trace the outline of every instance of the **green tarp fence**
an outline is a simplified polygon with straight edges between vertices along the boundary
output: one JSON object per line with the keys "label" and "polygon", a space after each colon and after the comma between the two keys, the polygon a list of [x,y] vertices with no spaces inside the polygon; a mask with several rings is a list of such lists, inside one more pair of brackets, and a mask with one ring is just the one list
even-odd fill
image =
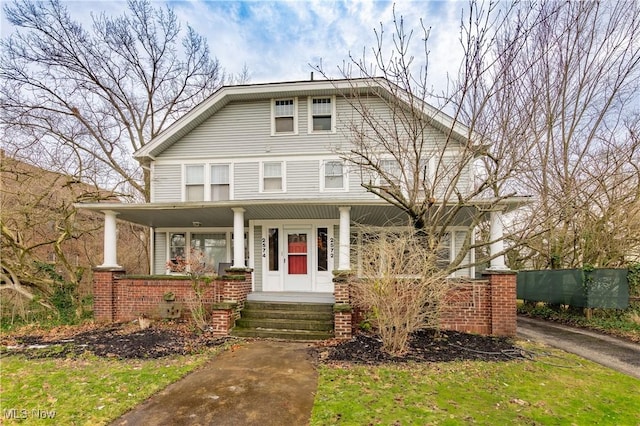
{"label": "green tarp fence", "polygon": [[554,270],[520,271],[517,277],[517,297],[526,301],[546,302],[550,304],[562,304],[576,307],[624,309],[629,306],[629,286],[627,278],[628,269],[597,269],[587,272],[580,269],[561,269]]}

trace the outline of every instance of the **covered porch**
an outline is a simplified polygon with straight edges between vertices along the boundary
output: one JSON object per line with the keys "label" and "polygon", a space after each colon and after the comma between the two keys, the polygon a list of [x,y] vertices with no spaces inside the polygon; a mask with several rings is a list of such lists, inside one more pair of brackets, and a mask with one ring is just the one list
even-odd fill
{"label": "covered porch", "polygon": [[[228,229],[235,235],[246,235],[247,238],[232,238],[231,257],[226,274],[222,274],[214,282],[210,303],[213,308],[212,322],[217,334],[226,336],[240,318],[246,304],[333,305],[333,335],[341,339],[351,336],[354,318],[351,308],[350,281],[353,277],[351,253],[352,231],[356,224],[384,227],[407,225],[406,214],[393,206],[383,203],[351,203],[309,200],[278,203],[259,201],[208,203],[148,204],[96,204],[88,207],[105,214],[104,263],[95,269],[94,284],[96,317],[112,321],[129,319],[143,307],[151,308],[161,302],[165,291],[178,285],[185,301],[189,296],[189,285],[178,284],[179,277],[127,278],[117,262],[115,223],[117,219],[150,226],[153,234],[158,229]],[[510,334],[515,328],[515,280],[505,265],[502,240],[503,230],[502,214],[511,206],[505,204],[491,206],[483,211],[491,225],[491,261],[489,279],[469,284],[468,288],[457,290],[445,328],[489,334]],[[328,278],[331,287],[316,285],[300,290],[292,290],[285,285],[277,288],[278,280],[267,284],[264,277],[290,277],[305,270],[314,280],[321,276],[317,269]],[[278,230],[287,242],[277,246],[278,260],[271,262],[268,237],[273,230]],[[485,206],[474,205],[463,209],[458,224],[465,225],[469,217]],[[326,233],[326,259],[316,253],[320,244],[315,241],[319,231]],[[294,257],[300,258],[301,254],[308,255],[303,269],[298,258],[295,268],[289,268]],[[289,243],[293,232],[297,243],[304,239],[306,245],[297,245],[294,251]]]}
{"label": "covered porch", "polygon": [[[169,258],[169,254],[158,252],[164,242],[155,242],[155,237],[165,230],[184,230],[192,233],[226,229],[230,235],[228,259],[219,259],[224,267],[239,268],[249,268],[263,272],[268,267],[274,268],[274,261],[264,263],[269,254],[267,229],[279,229],[285,241],[287,228],[299,227],[303,230],[313,226],[304,238],[311,243],[304,249],[314,261],[309,263],[309,269],[318,267],[316,235],[318,228],[326,230],[327,258],[321,266],[329,272],[336,270],[348,270],[352,269],[351,248],[351,235],[356,226],[387,227],[408,225],[407,215],[398,208],[380,200],[355,202],[316,200],[282,200],[278,202],[261,200],[185,203],[155,203],[133,204],[114,203],[80,204],[79,208],[102,212],[104,216],[104,248],[102,268],[118,269],[116,220],[122,220],[151,227],[150,268],[151,273],[160,273]],[[491,256],[490,270],[506,270],[503,241],[503,214],[521,204],[521,197],[494,202],[487,200],[463,208],[456,219],[456,224],[461,227],[468,227],[471,217],[481,210],[490,222],[491,236],[490,252]],[[285,263],[288,259],[294,260],[294,250],[287,250],[286,243],[280,242],[281,259],[278,269],[289,268]],[[269,292],[296,291],[292,288],[265,285],[254,290]],[[331,292],[326,287],[316,286],[314,292]],[[263,281],[262,277],[254,277],[254,283]],[[245,235],[245,238],[233,238],[233,235]],[[221,271],[225,268],[215,268]]]}

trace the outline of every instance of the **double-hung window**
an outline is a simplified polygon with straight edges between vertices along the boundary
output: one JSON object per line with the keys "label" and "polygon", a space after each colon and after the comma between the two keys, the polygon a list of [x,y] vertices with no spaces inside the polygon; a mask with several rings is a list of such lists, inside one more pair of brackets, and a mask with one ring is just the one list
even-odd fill
{"label": "double-hung window", "polygon": [[229,164],[212,164],[210,169],[211,187],[211,201],[222,201],[230,199],[229,168]]}
{"label": "double-hung window", "polygon": [[329,132],[334,130],[335,118],[333,102],[332,97],[324,97],[320,98],[310,98],[310,118],[309,129],[313,132]]}
{"label": "double-hung window", "polygon": [[337,190],[345,188],[345,182],[344,165],[342,161],[336,160],[329,160],[324,163],[324,179],[323,186],[325,190]]}
{"label": "double-hung window", "polygon": [[266,192],[275,192],[283,190],[283,162],[263,162],[263,190]]}
{"label": "double-hung window", "polygon": [[416,169],[412,171],[409,179],[411,179],[408,189],[410,191],[416,191],[415,196],[419,199],[423,199],[428,196],[430,196],[432,187],[431,185],[430,168],[429,164],[431,160],[428,158],[421,158]]}
{"label": "double-hung window", "polygon": [[188,164],[184,166],[184,201],[223,201],[231,199],[231,174],[232,168],[230,164],[221,164],[210,163],[206,164]]}
{"label": "double-hung window", "polygon": [[380,188],[386,191],[390,191],[393,189],[393,185],[400,185],[400,169],[399,165],[397,161],[393,159],[384,159],[379,161],[380,181]]}
{"label": "double-hung window", "polygon": [[279,99],[273,101],[273,134],[296,134],[296,104],[295,99]]}
{"label": "double-hung window", "polygon": [[205,183],[204,176],[204,165],[200,164],[201,165],[187,165],[185,168],[185,201],[204,201],[204,184]]}

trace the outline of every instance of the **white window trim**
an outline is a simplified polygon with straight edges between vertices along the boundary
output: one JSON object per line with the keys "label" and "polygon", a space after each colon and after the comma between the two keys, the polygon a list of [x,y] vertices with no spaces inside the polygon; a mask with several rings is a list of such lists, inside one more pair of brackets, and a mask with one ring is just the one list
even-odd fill
{"label": "white window trim", "polygon": [[[308,134],[323,134],[336,133],[336,96],[316,96],[314,97],[308,97],[307,112],[308,110]],[[313,99],[325,99],[328,98],[331,100],[331,130],[313,130]]]}
{"label": "white window trim", "polygon": [[[380,159],[386,161],[393,161],[397,163],[398,169],[399,174],[400,174],[398,182],[405,196],[408,196],[408,192],[407,183],[405,182],[401,172],[405,166],[397,162],[397,159],[390,157],[387,157]],[[435,158],[431,156],[429,158],[425,159],[425,161],[427,168],[427,179],[431,184],[434,180]],[[383,177],[378,173],[375,177],[375,184],[380,187],[384,186]]]}
{"label": "white window trim", "polygon": [[[174,233],[185,233],[185,250],[187,258],[189,260],[190,253],[192,234],[213,233],[226,233],[227,249],[227,259],[232,259],[233,255],[233,240],[232,238],[233,230],[228,228],[212,227],[202,227],[194,228],[191,227],[187,228],[157,228],[156,233],[164,233],[166,237],[165,250],[166,255],[165,266],[170,260],[170,254],[171,246],[170,235]],[[172,272],[169,268],[165,268],[165,273],[168,275],[184,275],[186,273]]]}
{"label": "white window trim", "polygon": [[[462,226],[449,226],[446,231],[450,236],[449,253],[449,263],[453,262],[457,254],[458,248],[455,241],[457,231],[458,232],[466,232],[466,228]],[[362,270],[361,266],[362,260],[360,248],[362,244],[362,238],[365,231],[359,230],[351,233],[357,235],[356,251],[357,255],[351,259],[353,264],[355,260],[355,268],[357,276],[362,277]],[[403,227],[392,226],[388,227],[377,227],[377,228],[381,234],[390,232],[403,231],[407,229]],[[470,258],[472,262],[475,262],[475,251],[473,248],[470,252]],[[448,278],[455,278],[457,272],[455,271],[448,275]],[[470,267],[473,277],[475,273],[475,267]],[[475,242],[474,235],[472,235],[473,244]]]}
{"label": "white window trim", "polygon": [[[376,176],[375,183],[376,181],[376,186],[380,187],[382,189],[388,185],[390,187],[391,185],[386,179],[385,180],[379,172]],[[388,158],[382,158],[381,161],[391,161],[395,163],[396,163],[398,172],[400,172],[402,168],[402,165],[394,158],[390,157]],[[398,180],[398,183],[402,189],[403,186],[402,183],[401,175]]]}
{"label": "white window trim", "polygon": [[187,192],[187,168],[190,166],[202,166],[204,170],[203,174],[204,198],[203,202],[207,200],[207,190],[206,192],[208,174],[207,167],[206,163],[200,162],[195,162],[191,163],[185,163],[182,165],[181,172],[182,172],[181,189],[182,192],[181,197],[182,202],[194,202],[186,200]]}
{"label": "white window trim", "polygon": [[[264,160],[259,163],[259,193],[273,194],[286,193],[286,161],[282,160]],[[282,190],[265,190],[264,185],[264,163],[281,163],[281,168]]]}
{"label": "white window trim", "polygon": [[[328,271],[318,271],[317,251],[317,247],[314,247],[313,252],[309,255],[313,256],[312,267],[310,272],[312,276],[312,292],[318,292],[318,276],[332,276],[332,271],[336,268],[338,261],[338,256],[337,237],[334,233],[334,227],[340,224],[338,220],[314,220],[310,221],[306,219],[278,220],[262,220],[250,221],[250,227],[261,226],[261,240],[262,251],[259,255],[259,259],[254,260],[255,263],[261,262],[262,268],[262,283],[263,289],[269,280],[277,281],[276,287],[281,291],[284,289],[284,278],[285,270],[282,261],[284,254],[284,240],[280,240],[278,249],[279,263],[279,271],[268,271],[268,249],[267,245],[269,228],[277,228],[281,237],[283,236],[287,229],[299,227],[307,227],[313,235],[317,235],[317,228],[326,226],[328,234],[328,242],[330,245],[330,249],[328,253]],[[253,228],[250,234],[253,235]]]}
{"label": "white window trim", "polygon": [[213,185],[211,182],[211,167],[215,165],[227,165],[229,169],[229,179],[228,183],[229,187],[229,200],[234,200],[234,185],[233,180],[234,164],[230,162],[208,162],[207,165],[207,172],[209,175],[206,182],[205,191],[205,197],[211,198],[211,186]]}
{"label": "white window trim", "polygon": [[[273,98],[270,100],[271,110],[271,136],[283,136],[298,135],[298,97],[288,97],[286,98]],[[291,98],[293,101],[293,108],[294,112],[293,117],[293,132],[276,132],[275,119],[275,102],[281,100],[290,100]]]}
{"label": "white window trim", "polygon": [[182,202],[194,202],[186,200],[186,172],[188,166],[200,165],[204,167],[204,197],[203,202],[207,202],[211,201],[211,165],[229,165],[229,200],[234,200],[234,163],[221,161],[220,162],[214,161],[210,162],[192,162],[182,164],[181,191],[181,198]]}
{"label": "white window trim", "polygon": [[[320,160],[320,192],[348,192],[349,184],[349,175],[347,165],[342,159],[326,159]],[[325,188],[325,167],[328,162],[337,162],[335,161],[341,162],[343,166],[343,188]]]}

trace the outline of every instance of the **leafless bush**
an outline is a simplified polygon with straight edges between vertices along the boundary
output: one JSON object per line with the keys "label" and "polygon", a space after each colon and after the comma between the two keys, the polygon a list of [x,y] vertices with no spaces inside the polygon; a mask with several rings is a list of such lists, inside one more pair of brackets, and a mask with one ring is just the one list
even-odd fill
{"label": "leafless bush", "polygon": [[186,299],[185,302],[189,308],[193,320],[197,327],[204,331],[209,323],[209,314],[204,301],[204,293],[211,284],[214,273],[213,269],[205,262],[205,254],[200,250],[192,248],[187,258],[178,257],[167,262],[167,267],[174,272],[181,273],[187,275],[191,280],[193,296]]}
{"label": "leafless bush", "polygon": [[429,236],[419,234],[412,230],[383,235],[372,233],[367,234],[362,243],[358,258],[358,274],[361,279],[353,284],[352,291],[354,305],[372,313],[374,325],[379,332],[383,343],[383,350],[398,355],[407,351],[409,337],[412,332],[425,328],[437,328],[443,300],[447,291],[446,272],[438,267],[439,259],[438,247],[433,245]]}

